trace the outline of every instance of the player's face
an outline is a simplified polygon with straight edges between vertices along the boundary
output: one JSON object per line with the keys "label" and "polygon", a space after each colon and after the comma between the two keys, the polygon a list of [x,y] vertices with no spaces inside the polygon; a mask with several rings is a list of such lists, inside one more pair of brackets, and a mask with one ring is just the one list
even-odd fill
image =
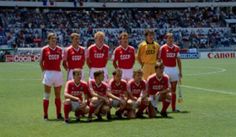
{"label": "player's face", "polygon": [[157,68],[156,69],[156,74],[160,76],[163,75],[164,70],[164,66],[162,66]]}
{"label": "player's face", "polygon": [[122,77],[122,73],[118,73],[114,76],[114,80],[118,82],[120,82]]}
{"label": "player's face", "polygon": [[140,82],[142,79],[142,75],[143,77],[142,73],[138,73],[134,76],[134,80],[138,82]]}
{"label": "player's face", "polygon": [[49,40],[49,45],[52,46],[56,46],[57,41],[57,37],[55,36],[51,36]]}
{"label": "player's face", "polygon": [[101,45],[104,43],[104,37],[102,35],[98,35],[95,40],[96,44]]}
{"label": "player's face", "polygon": [[126,36],[122,36],[121,41],[121,45],[127,46],[128,44],[128,37]]}
{"label": "player's face", "polygon": [[146,37],[146,40],[150,43],[152,43],[154,40],[154,35],[149,33]]}
{"label": "player's face", "polygon": [[78,45],[79,43],[79,37],[78,36],[74,36],[72,40],[73,45]]}
{"label": "player's face", "polygon": [[167,37],[167,42],[168,44],[172,44],[173,42],[174,41],[172,36],[168,36],[170,37]]}
{"label": "player's face", "polygon": [[99,80],[102,81],[104,80],[104,74],[103,72],[100,76],[99,74]]}
{"label": "player's face", "polygon": [[77,82],[81,80],[82,74],[81,72],[77,72],[77,73],[74,74],[76,75],[73,75],[74,80]]}

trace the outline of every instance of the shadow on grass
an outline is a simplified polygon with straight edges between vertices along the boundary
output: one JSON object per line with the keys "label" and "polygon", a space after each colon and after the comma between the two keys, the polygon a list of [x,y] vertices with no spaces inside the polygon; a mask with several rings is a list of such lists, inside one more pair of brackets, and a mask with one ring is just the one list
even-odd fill
{"label": "shadow on grass", "polygon": [[181,114],[187,114],[192,112],[188,111],[184,110],[185,111],[175,112],[173,112],[171,111],[167,113]]}
{"label": "shadow on grass", "polygon": [[[163,117],[159,115],[161,114],[157,114],[156,117],[152,118],[150,118],[145,114],[144,113],[144,117],[140,118],[128,119],[130,118],[119,118],[114,115],[112,115],[112,119],[106,120],[108,119],[104,116],[103,115],[103,119],[97,119],[94,117],[92,121],[88,121],[87,118],[88,117],[82,117],[80,121],[76,121],[76,119],[72,117],[69,119],[71,119],[69,123],[70,124],[82,124],[97,123],[108,123],[114,121],[122,121],[137,120],[137,119],[142,120],[157,119],[173,119],[175,118],[169,115],[168,116],[167,118],[163,118]],[[46,121],[51,122],[64,122],[63,120],[53,119],[49,119]],[[177,112],[181,114],[182,113],[191,113],[188,111],[180,111],[182,112]],[[177,113],[175,112],[168,112],[171,113]]]}

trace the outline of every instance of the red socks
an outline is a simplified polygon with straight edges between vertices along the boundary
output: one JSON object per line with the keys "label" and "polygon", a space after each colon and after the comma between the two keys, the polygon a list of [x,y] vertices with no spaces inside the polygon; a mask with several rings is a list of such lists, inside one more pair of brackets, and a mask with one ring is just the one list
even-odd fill
{"label": "red socks", "polygon": [[143,113],[144,110],[147,106],[143,103],[141,101],[140,107],[137,113]]}
{"label": "red socks", "polygon": [[172,111],[175,111],[176,109],[176,94],[175,93],[171,95],[172,97],[171,106],[172,104]]}
{"label": "red socks", "polygon": [[170,103],[169,101],[165,100],[161,102],[163,103],[162,104],[163,106],[161,112],[166,112],[168,107]]}
{"label": "red socks", "polygon": [[58,117],[60,115],[61,111],[61,99],[59,98],[55,98],[56,112]]}
{"label": "red socks", "polygon": [[44,112],[44,116],[48,116],[48,112],[49,100],[43,99],[43,106]]}
{"label": "red socks", "polygon": [[72,108],[71,109],[71,104],[64,104],[64,112],[65,120],[68,120],[69,118],[69,114]]}
{"label": "red socks", "polygon": [[95,110],[95,107],[94,106],[90,104],[89,107],[90,108],[89,111],[89,116],[92,116],[92,112],[93,114]]}

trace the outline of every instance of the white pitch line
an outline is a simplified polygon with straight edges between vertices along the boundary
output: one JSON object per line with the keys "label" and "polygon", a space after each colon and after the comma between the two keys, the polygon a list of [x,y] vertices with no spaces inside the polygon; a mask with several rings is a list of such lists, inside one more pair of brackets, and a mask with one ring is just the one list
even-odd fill
{"label": "white pitch line", "polygon": [[[192,76],[205,75],[209,75],[218,73],[222,73],[226,71],[227,70],[223,68],[211,67],[200,67],[203,68],[207,68],[214,69],[218,69],[216,71],[206,72],[201,73],[189,74],[184,74],[187,76]],[[200,68],[199,66],[198,68]]]}
{"label": "white pitch line", "polygon": [[217,93],[229,95],[236,95],[236,93],[232,92],[228,92],[220,90],[210,89],[205,88],[197,87],[186,85],[181,85],[181,87],[183,87],[187,88],[200,90],[214,93]]}

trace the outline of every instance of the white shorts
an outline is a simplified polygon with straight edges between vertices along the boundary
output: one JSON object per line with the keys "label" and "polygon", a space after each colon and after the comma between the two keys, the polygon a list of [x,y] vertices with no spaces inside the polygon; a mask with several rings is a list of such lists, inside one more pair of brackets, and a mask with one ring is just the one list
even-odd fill
{"label": "white shorts", "polygon": [[161,95],[159,95],[154,98],[154,95],[150,95],[149,98],[151,103],[153,107],[157,108],[157,104],[159,100],[160,96]]}
{"label": "white shorts", "polygon": [[43,79],[42,83],[48,86],[58,87],[63,85],[64,81],[63,80],[63,75],[61,71],[46,71],[48,70],[44,71],[43,75]]}
{"label": "white shorts", "polygon": [[118,108],[120,105],[120,101],[116,100],[112,100],[111,104],[112,106],[113,107]]}
{"label": "white shorts", "polygon": [[170,82],[179,81],[179,72],[176,67],[165,67],[164,71],[166,75],[167,74],[169,77]]}
{"label": "white shorts", "polygon": [[[73,69],[69,69],[67,72],[67,81],[74,79],[73,78]],[[82,75],[81,80],[84,80],[84,70],[82,68]]]}
{"label": "white shorts", "polygon": [[122,79],[127,80],[129,80],[133,78],[133,69],[121,69],[122,71]]}
{"label": "white shorts", "polygon": [[103,67],[105,68],[91,68],[90,71],[90,77],[88,78],[93,79],[94,79],[94,72],[98,71],[99,70],[103,70],[104,72],[104,81],[108,81],[108,73],[107,68]]}
{"label": "white shorts", "polygon": [[80,107],[80,103],[77,101],[71,101],[72,111],[75,111],[79,109]]}

